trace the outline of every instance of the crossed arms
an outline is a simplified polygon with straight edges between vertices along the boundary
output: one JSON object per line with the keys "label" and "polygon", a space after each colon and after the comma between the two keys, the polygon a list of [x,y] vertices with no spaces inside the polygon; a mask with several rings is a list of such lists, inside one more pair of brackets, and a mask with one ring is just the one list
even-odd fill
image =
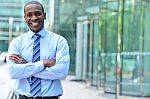
{"label": "crossed arms", "polygon": [[[48,53],[43,53],[41,60],[33,63],[31,60],[32,60],[31,55],[27,53],[32,53],[32,49],[30,45],[23,45],[20,40],[20,38],[18,41],[18,39],[11,42],[8,50],[7,63],[9,66],[9,72],[12,79],[21,79],[28,78],[32,76],[34,76],[43,79],[48,79],[52,80],[57,79],[65,79],[68,73],[69,69],[70,60],[69,49],[67,42],[67,41],[62,38],[59,38],[57,47],[57,51],[53,53],[49,53],[47,49],[44,50]],[[21,50],[22,46],[26,46],[25,49]],[[20,53],[23,52],[22,54]],[[46,44],[45,46],[47,46]],[[27,54],[29,55],[26,55]]]}
{"label": "crossed arms", "polygon": [[[9,57],[10,60],[17,64],[26,64],[27,62],[22,56],[15,54],[11,54]],[[43,60],[43,62],[44,68],[48,68],[54,66],[55,62],[56,62],[55,59],[51,59],[49,60]]]}

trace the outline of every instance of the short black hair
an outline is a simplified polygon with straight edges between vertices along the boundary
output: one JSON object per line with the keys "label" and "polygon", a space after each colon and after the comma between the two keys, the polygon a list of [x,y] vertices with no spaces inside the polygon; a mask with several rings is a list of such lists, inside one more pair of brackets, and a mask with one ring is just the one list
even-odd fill
{"label": "short black hair", "polygon": [[24,7],[24,14],[25,12],[25,7],[30,4],[39,4],[41,6],[43,14],[44,12],[44,8],[42,4],[37,1],[31,1],[27,3],[26,3]]}

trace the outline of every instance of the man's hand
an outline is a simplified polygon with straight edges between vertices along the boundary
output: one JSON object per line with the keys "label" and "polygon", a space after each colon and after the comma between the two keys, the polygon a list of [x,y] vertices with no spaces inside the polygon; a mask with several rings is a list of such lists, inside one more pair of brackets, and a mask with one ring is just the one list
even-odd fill
{"label": "man's hand", "polygon": [[56,60],[55,59],[52,59],[48,60],[43,60],[44,67],[46,68],[49,67],[47,68],[54,66],[56,62]]}
{"label": "man's hand", "polygon": [[23,58],[22,57],[22,56],[15,54],[11,54],[9,57],[9,59],[16,63],[17,64],[24,64],[28,62]]}

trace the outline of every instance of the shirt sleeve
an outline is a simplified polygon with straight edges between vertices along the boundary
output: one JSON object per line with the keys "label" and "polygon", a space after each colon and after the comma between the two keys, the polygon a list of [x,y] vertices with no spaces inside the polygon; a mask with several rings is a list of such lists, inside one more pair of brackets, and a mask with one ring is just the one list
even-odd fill
{"label": "shirt sleeve", "polygon": [[42,71],[44,69],[43,62],[43,61],[36,62],[34,63],[30,62],[25,64],[17,64],[13,62],[10,60],[9,61],[9,57],[8,59],[9,55],[14,54],[19,54],[21,53],[19,48],[21,48],[21,47],[18,42],[20,41],[18,39],[14,39],[10,44],[9,46],[7,58],[7,63],[9,66],[9,72],[12,79],[20,79],[27,78],[38,72]]}
{"label": "shirt sleeve", "polygon": [[55,65],[49,68],[47,68],[44,70],[38,73],[34,74],[35,77],[38,77],[44,79],[49,79],[53,80],[56,79],[65,79],[67,75],[69,70],[70,58],[69,51],[69,47],[66,40],[63,38],[61,39],[59,39],[57,44],[56,57],[56,61]]}

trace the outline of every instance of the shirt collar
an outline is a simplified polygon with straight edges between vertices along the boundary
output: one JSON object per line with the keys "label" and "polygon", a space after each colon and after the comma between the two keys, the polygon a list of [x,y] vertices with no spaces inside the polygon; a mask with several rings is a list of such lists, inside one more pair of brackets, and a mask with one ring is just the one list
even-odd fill
{"label": "shirt collar", "polygon": [[[46,34],[46,29],[44,28],[38,32],[39,36],[40,34],[43,39]],[[29,35],[32,40],[33,35],[36,34],[36,33],[29,29],[28,35]]]}

